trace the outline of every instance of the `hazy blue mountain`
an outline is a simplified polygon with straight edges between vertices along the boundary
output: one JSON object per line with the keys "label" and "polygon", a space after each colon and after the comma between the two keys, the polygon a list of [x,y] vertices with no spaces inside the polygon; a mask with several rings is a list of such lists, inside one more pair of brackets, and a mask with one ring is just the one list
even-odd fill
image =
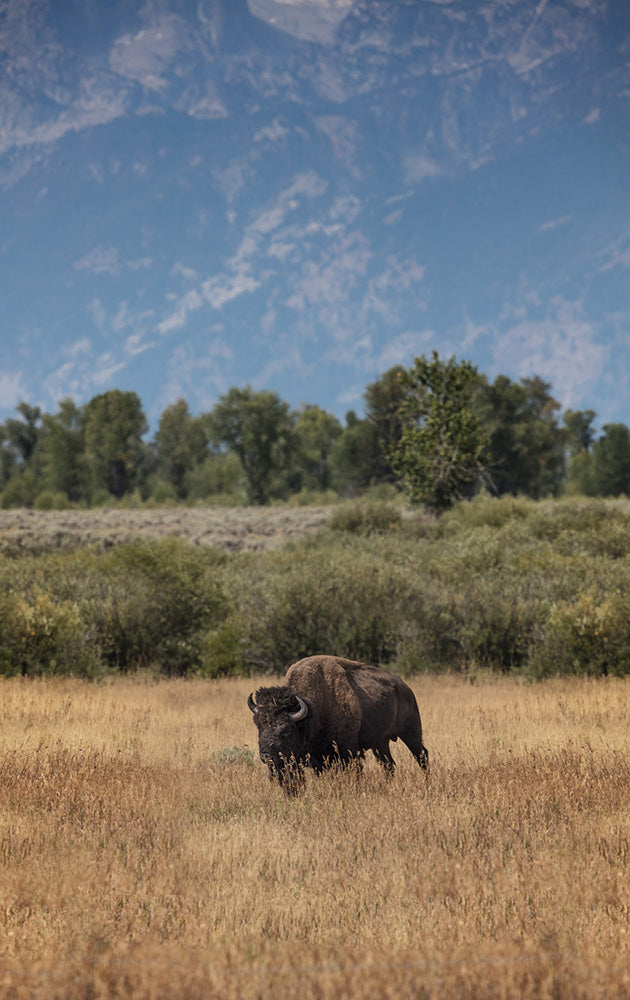
{"label": "hazy blue mountain", "polygon": [[23,398],[49,412],[68,394],[81,403],[111,387],[138,391],[153,425],[166,405],[183,395],[193,411],[208,410],[232,384],[274,389],[292,405],[315,402],[341,417],[350,407],[360,409],[364,387],[391,366],[432,350],[472,360],[488,377],[542,375],[564,406],[596,409],[600,421],[629,421],[630,319],[630,4],[625,0],[236,0],[111,0],[0,0],[0,256],[3,308],[0,380],[0,420]]}

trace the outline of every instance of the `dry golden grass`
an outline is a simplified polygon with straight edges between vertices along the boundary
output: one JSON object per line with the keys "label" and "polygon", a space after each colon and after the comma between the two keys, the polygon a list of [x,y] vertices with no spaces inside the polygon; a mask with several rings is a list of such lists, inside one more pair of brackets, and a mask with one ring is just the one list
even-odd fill
{"label": "dry golden grass", "polygon": [[309,778],[304,794],[290,800],[269,782],[255,752],[255,731],[244,700],[256,681],[116,681],[99,686],[69,680],[0,682],[0,996],[15,998],[222,998],[295,997],[301,1000],[407,998],[628,998],[630,994],[630,739],[628,732],[628,682],[556,681],[538,685],[491,679],[472,685],[458,678],[426,678],[415,681],[433,766],[427,782],[404,747],[393,748],[400,766],[389,784],[371,760],[361,781],[351,773]]}

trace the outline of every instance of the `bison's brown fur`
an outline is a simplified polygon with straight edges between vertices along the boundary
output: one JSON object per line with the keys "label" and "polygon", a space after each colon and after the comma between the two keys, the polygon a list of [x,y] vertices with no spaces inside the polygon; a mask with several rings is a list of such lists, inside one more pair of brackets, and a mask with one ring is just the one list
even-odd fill
{"label": "bison's brown fur", "polygon": [[304,658],[290,667],[281,686],[260,688],[248,701],[258,729],[260,756],[280,782],[291,790],[300,779],[304,767],[309,766],[318,772],[335,761],[348,762],[355,759],[361,762],[367,750],[372,750],[378,761],[391,773],[395,766],[390,751],[390,742],[399,738],[407,745],[421,767],[428,769],[428,753],[423,743],[421,722],[415,695],[402,679],[380,668],[337,657],[321,655]]}

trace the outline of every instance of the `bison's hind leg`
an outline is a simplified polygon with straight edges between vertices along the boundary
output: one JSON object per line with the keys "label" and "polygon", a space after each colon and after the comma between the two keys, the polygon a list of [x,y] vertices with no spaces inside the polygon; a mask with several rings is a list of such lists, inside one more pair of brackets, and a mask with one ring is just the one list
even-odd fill
{"label": "bison's hind leg", "polygon": [[410,733],[400,734],[400,737],[412,753],[421,769],[428,772],[429,768],[429,756],[427,748],[424,746],[421,733]]}
{"label": "bison's hind leg", "polygon": [[388,777],[393,775],[395,768],[395,763],[390,751],[389,742],[381,746],[372,748],[374,755],[377,760],[383,767]]}

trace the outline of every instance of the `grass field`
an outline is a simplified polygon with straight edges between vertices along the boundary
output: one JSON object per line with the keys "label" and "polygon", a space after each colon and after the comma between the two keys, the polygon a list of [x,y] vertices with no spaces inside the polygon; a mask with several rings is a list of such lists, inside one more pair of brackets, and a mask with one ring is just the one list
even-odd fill
{"label": "grass field", "polygon": [[628,681],[572,679],[530,684],[510,678],[466,679],[449,675],[414,680],[433,769],[427,782],[404,746],[393,747],[399,766],[391,783],[371,759],[361,780],[348,773],[309,778],[304,794],[291,800],[270,783],[256,754],[255,731],[245,700],[256,679],[208,681],[118,679],[99,685],[72,679],[0,680],[0,996],[14,998],[275,998],[376,1000],[380,998],[626,998],[630,996],[630,746]]}

